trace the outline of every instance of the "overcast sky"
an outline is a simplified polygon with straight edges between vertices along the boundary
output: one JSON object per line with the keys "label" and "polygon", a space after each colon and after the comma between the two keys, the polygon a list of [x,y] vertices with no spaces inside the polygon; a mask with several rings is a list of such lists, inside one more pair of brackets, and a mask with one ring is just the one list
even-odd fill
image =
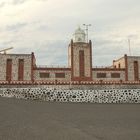
{"label": "overcast sky", "polygon": [[129,55],[128,38],[132,39],[131,40],[131,51],[132,55],[140,55],[140,0],[0,0],[0,49],[7,48],[13,46],[14,49],[8,52],[13,53],[29,53],[34,52],[37,60],[37,65],[67,65],[68,57],[68,46],[75,30],[80,24],[83,29],[82,23],[93,25],[89,28],[89,39],[91,39],[93,43],[93,66],[107,66],[112,64],[112,60],[121,57],[125,54]]}

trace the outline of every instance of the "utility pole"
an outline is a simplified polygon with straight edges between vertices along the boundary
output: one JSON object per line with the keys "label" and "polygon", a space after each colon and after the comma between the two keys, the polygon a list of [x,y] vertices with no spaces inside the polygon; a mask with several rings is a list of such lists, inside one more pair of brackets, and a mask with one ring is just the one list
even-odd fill
{"label": "utility pole", "polygon": [[91,27],[91,24],[83,24],[83,26],[85,26],[86,33],[87,37],[87,44],[88,42],[88,29],[90,25]]}

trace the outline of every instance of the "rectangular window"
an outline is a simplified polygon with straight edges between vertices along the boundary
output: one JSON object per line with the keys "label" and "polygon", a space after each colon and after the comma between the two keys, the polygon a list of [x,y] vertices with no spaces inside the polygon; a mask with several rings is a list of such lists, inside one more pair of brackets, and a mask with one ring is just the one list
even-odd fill
{"label": "rectangular window", "polygon": [[106,78],[106,73],[97,73],[97,78]]}
{"label": "rectangular window", "polygon": [[121,68],[121,64],[119,62],[118,67],[119,68]]}
{"label": "rectangular window", "polygon": [[137,81],[139,80],[139,68],[138,61],[134,61],[134,80]]}
{"label": "rectangular window", "polygon": [[24,73],[24,60],[23,59],[19,59],[18,72],[18,79],[19,81],[23,81]]}
{"label": "rectangular window", "polygon": [[111,78],[120,78],[120,73],[111,73]]}
{"label": "rectangular window", "polygon": [[85,51],[81,50],[79,52],[79,67],[80,73],[80,77],[84,77],[85,73],[84,75],[85,72],[84,71],[84,66],[85,68],[84,63],[84,52]]}
{"label": "rectangular window", "polygon": [[12,59],[7,59],[6,70],[6,81],[11,81],[12,77]]}
{"label": "rectangular window", "polygon": [[65,78],[65,73],[55,73],[55,77],[58,78]]}
{"label": "rectangular window", "polygon": [[46,72],[42,73],[44,72],[40,73],[40,78],[49,78],[50,77],[50,73],[44,73]]}

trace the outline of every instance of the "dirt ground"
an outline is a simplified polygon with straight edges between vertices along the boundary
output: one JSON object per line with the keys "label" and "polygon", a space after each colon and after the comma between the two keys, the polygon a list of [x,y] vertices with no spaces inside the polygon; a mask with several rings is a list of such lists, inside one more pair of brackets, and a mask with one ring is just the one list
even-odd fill
{"label": "dirt ground", "polygon": [[34,101],[26,100],[22,100],[6,98],[0,98],[0,140],[140,140],[140,104],[98,104],[64,103]]}

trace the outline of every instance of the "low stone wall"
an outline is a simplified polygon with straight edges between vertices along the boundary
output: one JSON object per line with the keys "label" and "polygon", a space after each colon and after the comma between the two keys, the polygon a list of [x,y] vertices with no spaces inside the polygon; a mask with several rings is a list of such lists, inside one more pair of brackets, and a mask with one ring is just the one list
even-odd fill
{"label": "low stone wall", "polygon": [[13,97],[21,99],[41,100],[46,101],[50,101],[69,102],[82,102],[99,103],[140,103],[140,89],[114,89],[96,90],[75,90],[61,89],[43,88],[0,88],[0,96],[5,97]]}
{"label": "low stone wall", "polygon": [[99,90],[112,89],[110,90],[115,89],[140,89],[140,84],[129,84],[131,85],[123,84],[125,85],[121,84],[114,84],[106,85],[108,84],[104,85],[98,84],[96,86],[96,84],[94,85],[0,85],[0,88],[45,88],[49,89],[47,88],[51,89],[53,88],[57,89],[70,90],[68,89],[77,90]]}

